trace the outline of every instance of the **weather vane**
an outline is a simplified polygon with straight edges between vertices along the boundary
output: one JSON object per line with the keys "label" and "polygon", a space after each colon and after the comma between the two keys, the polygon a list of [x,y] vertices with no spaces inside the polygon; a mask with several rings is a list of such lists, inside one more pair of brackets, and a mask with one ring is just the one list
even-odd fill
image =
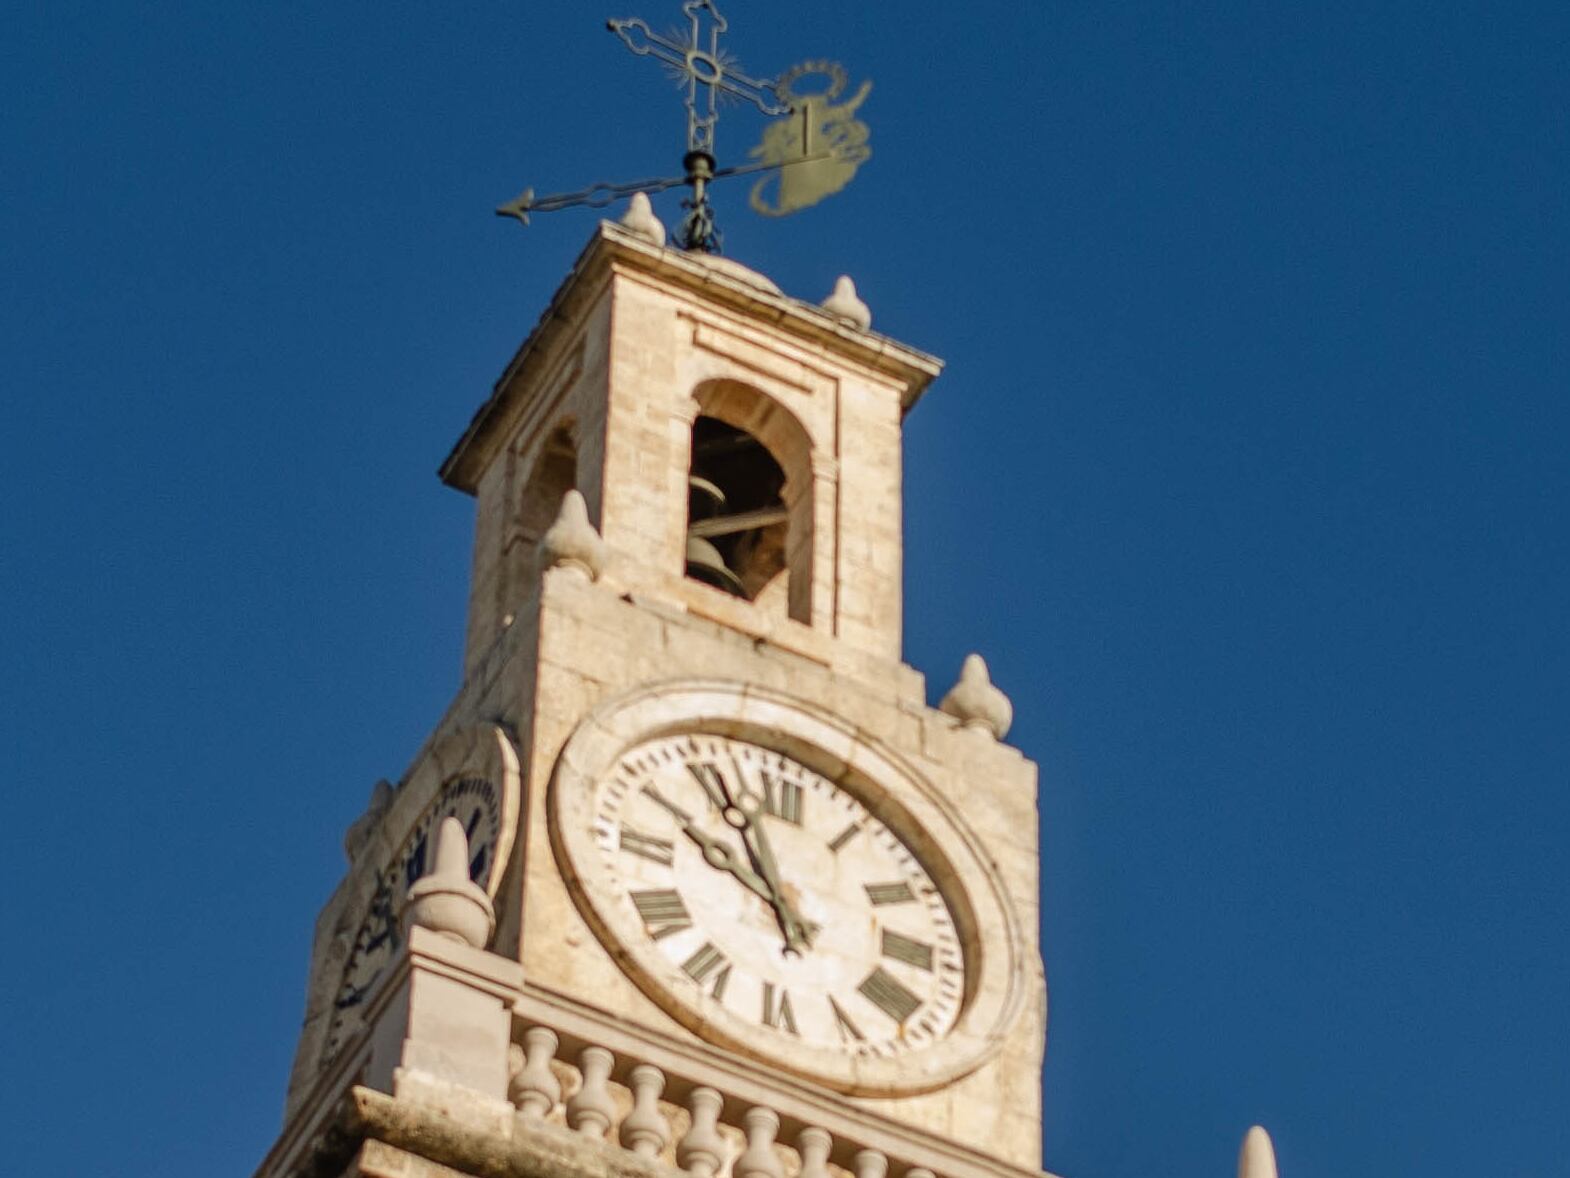
{"label": "weather vane", "polygon": [[[602,207],[630,194],[660,192],[683,184],[691,188],[677,240],[683,249],[718,253],[720,240],[708,194],[712,181],[739,175],[761,174],[750,192],[749,205],[763,216],[783,216],[814,204],[843,188],[870,154],[868,126],[854,116],[872,87],[866,80],[848,100],[836,104],[848,84],[848,75],[838,63],[812,60],[793,67],[771,80],[757,80],[741,72],[734,57],[719,44],[729,25],[712,0],[688,0],[681,8],[691,23],[687,31],[657,34],[641,19],[610,20],[608,26],[634,54],[655,58],[686,91],[687,149],[683,159],[684,175],[620,183],[597,183],[578,191],[537,197],[531,187],[495,212],[528,224],[529,215],[577,206]],[[721,100],[746,101],[774,119],[748,157],[754,162],[719,169],[713,145]],[[797,86],[816,78],[818,87],[799,91]]]}

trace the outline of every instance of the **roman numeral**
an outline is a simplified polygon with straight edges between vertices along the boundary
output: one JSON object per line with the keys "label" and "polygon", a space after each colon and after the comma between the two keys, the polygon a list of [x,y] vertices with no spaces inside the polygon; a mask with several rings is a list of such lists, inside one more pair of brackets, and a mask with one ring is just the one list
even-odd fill
{"label": "roman numeral", "polygon": [[830,851],[836,854],[853,838],[861,831],[861,824],[859,820],[851,823],[832,840],[828,845]]}
{"label": "roman numeral", "polygon": [[858,987],[860,993],[891,1018],[902,1025],[921,1005],[921,1000],[898,980],[881,967],[877,967]]}
{"label": "roman numeral", "polygon": [[710,993],[715,1000],[721,1001],[731,972],[731,967],[724,954],[707,941],[682,964],[682,970],[701,987],[711,974],[715,977]]}
{"label": "roman numeral", "polygon": [[776,990],[773,983],[765,982],[763,989],[763,1004],[762,1021],[765,1026],[785,1031],[793,1035],[799,1034],[793,1015],[788,992],[782,988],[778,992],[778,999],[776,1003]]}
{"label": "roman numeral", "polygon": [[798,784],[776,778],[764,770],[759,772],[763,788],[765,813],[795,825],[802,825],[802,790]]}
{"label": "roman numeral", "polygon": [[647,834],[624,825],[620,829],[620,849],[639,856],[659,864],[669,866],[673,863],[674,845],[672,841]]}
{"label": "roman numeral", "polygon": [[657,889],[631,892],[630,896],[651,937],[656,941],[693,927],[687,908],[679,893],[672,889]]}
{"label": "roman numeral", "polygon": [[882,956],[931,972],[933,961],[933,949],[931,945],[885,928],[882,932]]}
{"label": "roman numeral", "polygon": [[730,804],[723,778],[717,766],[710,762],[694,762],[690,761],[685,764],[689,772],[705,792],[714,806],[723,810]]}
{"label": "roman numeral", "polygon": [[872,904],[879,906],[913,902],[916,898],[908,883],[901,881],[888,883],[866,884],[865,890]]}
{"label": "roman numeral", "polygon": [[828,998],[842,1042],[848,1041],[865,1042],[865,1036],[831,994]]}

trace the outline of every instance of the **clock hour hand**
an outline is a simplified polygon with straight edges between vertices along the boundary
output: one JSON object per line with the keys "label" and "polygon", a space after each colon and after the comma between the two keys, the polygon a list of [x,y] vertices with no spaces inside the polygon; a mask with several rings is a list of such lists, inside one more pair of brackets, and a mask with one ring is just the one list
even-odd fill
{"label": "clock hour hand", "polygon": [[701,848],[705,862],[711,866],[730,874],[745,886],[770,904],[774,903],[772,890],[757,873],[740,862],[733,847],[701,830],[689,814],[649,785],[645,785],[640,792],[666,810],[681,824],[682,832]]}

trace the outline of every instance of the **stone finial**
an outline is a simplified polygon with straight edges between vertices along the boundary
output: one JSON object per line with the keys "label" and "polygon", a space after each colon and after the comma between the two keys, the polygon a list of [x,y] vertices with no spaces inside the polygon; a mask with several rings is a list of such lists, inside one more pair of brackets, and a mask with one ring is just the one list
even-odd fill
{"label": "stone finial", "polygon": [[455,817],[446,817],[437,831],[432,867],[429,872],[410,887],[404,914],[404,926],[417,925],[482,950],[487,945],[495,927],[493,906],[485,891],[470,879],[468,842],[462,825]]}
{"label": "stone finial", "polygon": [[973,653],[965,658],[958,681],[941,700],[940,710],[961,720],[965,726],[984,729],[1000,740],[1005,736],[1012,722],[1013,714],[1012,704],[1006,695],[992,684],[985,661],[979,654]]}
{"label": "stone finial", "polygon": [[858,295],[853,281],[849,276],[841,275],[836,279],[832,293],[819,305],[828,313],[858,330],[865,331],[870,328],[871,314],[868,306]]}
{"label": "stone finial", "polygon": [[1238,1163],[1238,1178],[1278,1178],[1276,1159],[1271,1138],[1263,1127],[1256,1125],[1247,1130],[1241,1146]]}
{"label": "stone finial", "polygon": [[666,229],[653,212],[651,203],[646,193],[639,192],[632,195],[627,211],[620,220],[620,224],[633,233],[657,246],[664,247],[667,235]]}
{"label": "stone finial", "polygon": [[540,545],[547,567],[565,567],[579,571],[592,581],[599,578],[605,566],[605,544],[599,533],[590,522],[584,497],[577,489],[570,489],[564,495],[555,521],[541,538]]}
{"label": "stone finial", "polygon": [[394,787],[385,779],[381,779],[374,784],[365,812],[347,828],[344,837],[344,849],[351,864],[369,840],[372,833],[391,801]]}

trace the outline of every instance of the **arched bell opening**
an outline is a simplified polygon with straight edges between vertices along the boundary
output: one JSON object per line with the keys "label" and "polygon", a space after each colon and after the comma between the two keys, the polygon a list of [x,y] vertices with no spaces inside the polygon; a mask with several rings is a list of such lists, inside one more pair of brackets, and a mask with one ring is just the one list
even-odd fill
{"label": "arched bell opening", "polygon": [[813,622],[816,470],[812,440],[798,418],[778,400],[754,386],[731,378],[706,380],[694,387],[689,472],[688,573],[754,604],[759,610],[812,626]]}
{"label": "arched bell opening", "polygon": [[577,451],[569,425],[561,425],[546,438],[537,455],[519,497],[516,524],[516,538],[532,551],[555,520],[566,492],[575,487],[577,476]]}
{"label": "arched bell opening", "polygon": [[577,450],[570,423],[563,423],[553,430],[536,449],[521,485],[512,497],[514,506],[507,530],[503,556],[503,571],[497,589],[500,599],[497,603],[503,626],[508,624],[513,613],[532,592],[538,578],[537,555],[541,539],[555,521],[566,493],[576,486],[578,467]]}
{"label": "arched bell opening", "polygon": [[686,562],[687,575],[749,601],[780,603],[781,612],[788,612],[788,571],[786,565],[789,512],[783,496],[787,474],[764,445],[750,434],[715,417],[700,414],[695,421],[692,434]]}

